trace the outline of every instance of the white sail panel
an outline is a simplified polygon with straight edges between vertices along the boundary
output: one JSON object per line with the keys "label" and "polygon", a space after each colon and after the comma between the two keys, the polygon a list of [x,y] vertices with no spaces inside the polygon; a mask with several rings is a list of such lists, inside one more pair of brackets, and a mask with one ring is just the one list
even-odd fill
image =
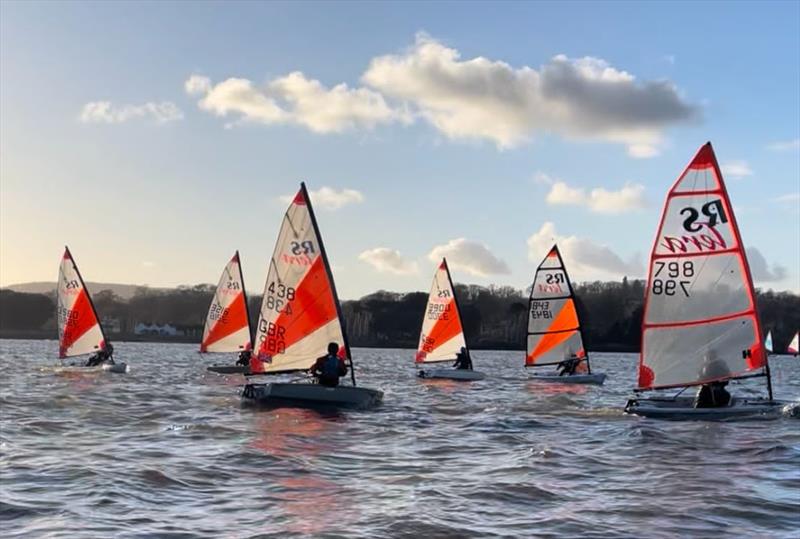
{"label": "white sail panel", "polygon": [[66,248],[60,264],[57,292],[57,312],[59,339],[59,357],[64,358],[92,353],[105,349],[105,337],[87,289],[68,248]]}
{"label": "white sail panel", "polygon": [[659,386],[670,387],[698,384],[742,375],[755,368],[760,367],[752,357],[743,357],[742,351],[751,348],[753,335],[756,331],[756,320],[751,316],[717,322],[686,326],[653,328],[647,329],[647,337],[643,342],[642,354],[647,360],[646,364],[655,374],[655,381]]}
{"label": "white sail panel", "polygon": [[789,353],[797,354],[800,349],[800,331],[794,335],[794,336],[787,349]]}
{"label": "white sail panel", "polygon": [[771,330],[770,330],[767,335],[766,339],[765,340],[765,348],[769,353],[773,352],[773,343]]}
{"label": "white sail panel", "polygon": [[416,358],[416,363],[427,363],[440,361],[453,360],[462,347],[466,347],[460,315],[446,260],[443,259],[435,273],[433,281],[425,311]]}
{"label": "white sail panel", "polygon": [[225,267],[218,284],[207,315],[201,345],[201,352],[239,352],[251,349],[250,327],[246,296],[238,250]]}
{"label": "white sail panel", "polygon": [[668,193],[651,256],[645,305],[639,375],[639,389],[701,384],[714,379],[731,378],[762,367],[766,363],[760,325],[756,314],[752,281],[733,212],[710,142],[704,145]]}
{"label": "white sail panel", "polygon": [[340,355],[349,357],[339,312],[339,306],[318,232],[313,222],[309,199],[304,184],[285,214],[269,267],[254,343],[254,353],[251,363],[251,372],[275,372],[310,369],[318,356],[324,355],[330,342],[340,345]]}
{"label": "white sail panel", "polygon": [[654,324],[714,319],[736,313],[748,312],[752,309],[750,299],[747,293],[747,282],[738,253],[728,253],[711,256],[680,258],[656,258],[651,266],[648,281],[652,293],[659,296],[657,301],[653,301],[648,307],[647,322]]}
{"label": "white sail panel", "polygon": [[578,316],[571,285],[557,246],[553,246],[537,270],[531,290],[528,313],[529,313],[526,349],[526,366],[556,364],[571,356],[586,357]]}

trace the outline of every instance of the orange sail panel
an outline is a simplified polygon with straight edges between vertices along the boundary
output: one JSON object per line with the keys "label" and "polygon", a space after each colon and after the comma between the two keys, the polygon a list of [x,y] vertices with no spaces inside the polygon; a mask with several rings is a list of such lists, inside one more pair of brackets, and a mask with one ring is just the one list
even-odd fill
{"label": "orange sail panel", "polygon": [[105,348],[105,337],[87,289],[68,248],[66,248],[60,264],[57,294],[57,310],[59,341],[59,357],[64,358],[96,352]]}
{"label": "orange sail panel", "polygon": [[443,361],[454,360],[461,348],[466,346],[462,325],[454,290],[446,261],[443,259],[435,274],[425,311],[418,348],[415,358],[416,363],[429,363]]}
{"label": "orange sail panel", "polygon": [[572,288],[557,246],[553,246],[543,261],[537,269],[530,295],[526,362],[527,366],[556,364],[571,356],[586,357],[580,328],[580,324],[574,300]]}
{"label": "orange sail panel", "polygon": [[733,378],[764,367],[766,359],[761,326],[756,310],[751,274],[726,188],[711,143],[706,143],[698,152],[668,192],[654,244],[651,253],[644,311],[638,382],[639,389],[653,389],[694,385]]}
{"label": "orange sail panel", "polygon": [[340,355],[349,357],[349,350],[346,345],[339,306],[318,231],[313,223],[310,202],[303,185],[286,212],[270,263],[254,343],[255,354],[251,360],[251,371],[267,373],[310,369],[318,357],[326,354],[328,343],[335,342],[340,346]]}
{"label": "orange sail panel", "polygon": [[207,315],[201,346],[201,352],[238,352],[251,349],[250,327],[246,296],[238,250],[224,269]]}

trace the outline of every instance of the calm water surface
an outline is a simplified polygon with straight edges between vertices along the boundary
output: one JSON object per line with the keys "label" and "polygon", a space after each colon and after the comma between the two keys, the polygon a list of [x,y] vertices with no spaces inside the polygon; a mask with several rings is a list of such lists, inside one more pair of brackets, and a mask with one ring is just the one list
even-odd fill
{"label": "calm water surface", "polygon": [[[131,364],[128,375],[56,376],[39,368],[54,364],[55,341],[0,341],[0,531],[5,539],[21,537],[340,537],[672,537],[681,536],[800,537],[800,419],[740,422],[661,422],[624,416],[620,411],[634,383],[636,355],[594,354],[593,369],[610,374],[605,386],[560,388],[527,381],[520,352],[474,352],[475,368],[490,375],[483,381],[470,384],[416,380],[409,350],[354,350],[360,385],[383,389],[386,401],[378,410],[329,414],[289,409],[262,411],[240,408],[238,391],[243,377],[206,374],[204,365],[227,358],[200,358],[194,346],[119,342],[116,357]],[[772,361],[776,397],[800,400],[800,360],[781,356]],[[761,389],[763,380],[746,384]],[[747,389],[734,384],[737,395]]]}

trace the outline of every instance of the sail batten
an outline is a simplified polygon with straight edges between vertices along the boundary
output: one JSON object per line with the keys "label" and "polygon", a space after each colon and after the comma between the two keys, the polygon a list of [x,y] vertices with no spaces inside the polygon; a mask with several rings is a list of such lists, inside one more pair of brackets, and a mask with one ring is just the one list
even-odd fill
{"label": "sail batten", "polygon": [[698,152],[668,192],[651,253],[642,326],[642,345],[640,354],[638,390],[686,386],[739,377],[767,365],[760,323],[756,311],[752,279],[736,221],[723,179],[711,145],[707,143]]}
{"label": "sail batten", "polygon": [[584,346],[582,332],[572,287],[558,248],[554,245],[537,268],[531,290],[528,307],[528,319],[525,366],[538,366],[555,365],[570,357],[586,358],[588,364],[588,359]]}
{"label": "sail batten", "polygon": [[219,281],[207,315],[201,345],[201,352],[239,352],[252,349],[249,317],[246,294],[238,250],[225,267]]}
{"label": "sail batten", "polygon": [[415,358],[416,363],[436,363],[454,360],[462,347],[467,347],[457,300],[446,259],[443,259],[435,273],[425,310],[417,352]]}
{"label": "sail batten", "polygon": [[106,345],[106,339],[88,290],[69,250],[66,246],[60,265],[57,292],[57,310],[59,341],[59,358],[63,359],[69,357],[83,355],[104,350]]}
{"label": "sail batten", "polygon": [[254,340],[254,353],[251,359],[251,372],[267,374],[307,370],[311,368],[317,358],[325,353],[329,343],[334,342],[340,346],[339,357],[350,358],[339,302],[322,242],[305,185],[301,184],[284,217],[273,254],[271,258]]}

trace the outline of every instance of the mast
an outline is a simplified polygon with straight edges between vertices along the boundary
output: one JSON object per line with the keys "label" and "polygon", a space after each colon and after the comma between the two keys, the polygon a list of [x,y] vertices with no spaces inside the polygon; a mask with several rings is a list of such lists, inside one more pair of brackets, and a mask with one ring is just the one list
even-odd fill
{"label": "mast", "polygon": [[443,262],[450,287],[453,292],[453,297],[457,313],[459,324],[462,329],[462,333],[464,337],[465,348],[467,349],[467,357],[471,359],[470,347],[469,346],[466,339],[466,334],[464,333],[464,329],[463,320],[461,316],[461,311],[460,306],[455,288],[449,271],[449,267],[446,261],[446,258],[443,257]]}
{"label": "mast", "polygon": [[769,356],[764,347],[764,337],[762,325],[758,312],[757,299],[754,288],[751,270],[746,254],[744,244],[742,240],[737,220],[731,204],[721,171],[710,141],[706,141],[706,145],[711,151],[712,165],[717,176],[721,193],[726,205],[730,210],[729,218],[738,247],[742,253],[740,257],[744,268],[747,280],[749,294],[753,309],[758,342],[761,344],[764,358],[764,369],[766,377],[769,400],[773,401],[773,394],[770,367],[769,364]]}
{"label": "mast", "polygon": [[301,190],[305,199],[307,206],[312,226],[319,242],[320,252],[325,270],[330,284],[335,306],[341,329],[346,355],[349,361],[352,385],[356,387],[356,380],[354,368],[341,306],[324,245],[305,183],[301,181]]}
{"label": "mast", "polygon": [[238,264],[240,281],[242,285],[242,290],[245,307],[245,312],[247,321],[248,335],[250,340],[250,344],[249,348],[251,352],[253,348],[252,321],[250,316],[249,309],[248,297],[246,293],[245,285],[243,277],[242,265],[238,250],[236,250],[235,254]]}

